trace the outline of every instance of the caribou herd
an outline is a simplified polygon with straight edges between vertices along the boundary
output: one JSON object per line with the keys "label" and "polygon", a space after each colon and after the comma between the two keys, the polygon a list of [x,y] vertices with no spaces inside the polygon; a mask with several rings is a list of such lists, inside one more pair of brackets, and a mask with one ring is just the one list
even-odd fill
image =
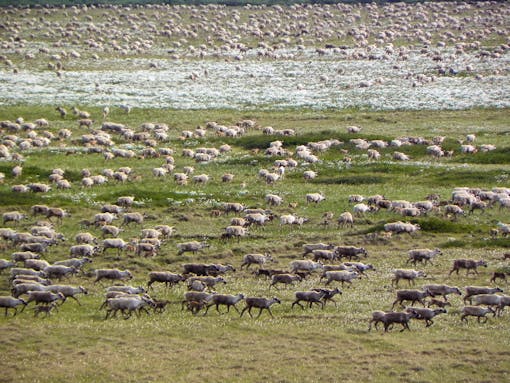
{"label": "caribou herd", "polygon": [[[469,324],[469,316],[486,322],[488,313],[499,318],[510,301],[496,282],[506,280],[509,255],[452,258],[447,247],[422,247],[428,241],[430,218],[451,224],[493,212],[504,216],[510,207],[510,189],[502,186],[473,187],[453,186],[448,196],[433,193],[416,198],[386,195],[380,190],[367,196],[362,186],[349,196],[320,189],[323,173],[380,163],[391,166],[413,163],[415,154],[422,152],[427,163],[440,164],[498,150],[494,143],[479,143],[475,133],[468,131],[454,137],[405,135],[383,139],[364,135],[365,128],[346,124],[339,133],[320,140],[303,141],[299,127],[272,127],[247,118],[234,122],[205,121],[196,128],[173,126],[163,122],[123,123],[113,121],[115,115],[129,121],[131,105],[105,105],[100,112],[53,105],[53,114],[29,121],[22,117],[0,121],[1,189],[8,198],[2,209],[0,237],[1,308],[17,317],[32,302],[34,317],[55,315],[69,297],[94,317],[115,318],[159,314],[180,306],[184,315],[203,316],[235,311],[243,318],[244,312],[284,316],[293,310],[328,310],[342,315],[342,303],[357,289],[385,291],[385,296],[363,324],[390,331],[396,324],[409,331],[410,320],[422,320],[428,328],[440,314]],[[145,13],[111,6],[103,11],[115,10],[105,29],[85,7],[12,10],[2,9],[1,34],[10,33],[9,39],[2,39],[0,63],[16,75],[27,62],[37,62],[60,78],[85,55],[95,61],[114,52],[124,56],[140,54],[171,55],[173,60],[214,57],[239,63],[251,55],[261,60],[285,60],[298,57],[303,50],[322,59],[337,56],[350,61],[390,61],[395,72],[414,55],[437,64],[431,74],[398,74],[413,87],[426,86],[440,76],[460,75],[450,63],[469,54],[481,65],[508,55],[508,6],[476,3],[443,4],[434,2],[421,5],[417,13],[404,3],[356,6],[344,4],[317,6],[255,7],[259,12],[243,21],[244,8],[148,6],[146,13],[167,15],[149,20]],[[203,199],[168,200],[167,212],[138,195],[107,193],[108,201],[79,200],[102,190],[138,186],[145,184]],[[484,231],[488,241],[508,238],[510,223],[496,220]],[[53,165],[34,174],[33,159],[41,152],[60,156]],[[54,41],[50,48],[42,46],[34,52],[21,30]],[[403,257],[390,266],[384,259],[387,244],[395,246]],[[220,186],[226,190],[221,200],[205,199],[206,189]],[[46,21],[62,11],[74,20],[64,26]],[[356,83],[358,89],[384,85],[384,77]],[[192,73],[183,81],[196,83],[207,80],[208,72]],[[236,144],[246,137],[260,140],[258,147]],[[461,75],[482,79],[468,63]],[[81,168],[66,169],[64,156],[81,164]],[[302,193],[288,190],[294,182],[306,186]],[[243,164],[218,173],[222,166],[237,162]],[[180,25],[183,14],[197,25]],[[483,46],[497,37],[504,40],[496,46]],[[269,237],[270,232],[283,243],[259,240]],[[59,205],[60,196],[79,202]],[[172,48],[157,46],[163,38],[170,41]],[[486,286],[472,285],[475,278],[484,278]],[[175,206],[181,208],[179,218],[170,214]],[[347,41],[349,45],[324,43],[331,40]],[[446,279],[441,281],[436,272],[440,266]],[[358,23],[363,19],[372,20],[367,28]],[[252,194],[249,185],[266,191]],[[438,33],[426,31],[432,21]],[[208,30],[209,40],[196,31]],[[210,232],[202,232],[205,221]],[[383,26],[384,16],[392,21]],[[318,81],[330,81],[323,74]],[[196,48],[190,41],[202,42]],[[240,285],[254,293],[243,292]],[[103,84],[95,84],[98,93]]]}
{"label": "caribou herd", "polygon": [[[201,240],[184,241],[177,222],[172,227],[156,215],[141,211],[135,196],[124,195],[98,207],[91,217],[77,222],[68,209],[37,203],[26,209],[5,211],[2,215],[4,227],[0,231],[5,259],[0,259],[0,270],[9,270],[8,284],[11,294],[0,298],[1,307],[18,313],[18,307],[36,303],[35,315],[50,315],[70,297],[81,303],[74,295],[94,293],[106,282],[125,283],[133,279],[145,279],[146,288],[123,285],[121,289],[107,289],[101,309],[106,309],[105,318],[115,318],[119,310],[125,318],[151,311],[162,314],[170,303],[179,303],[194,315],[207,314],[212,306],[220,313],[220,306],[232,307],[241,315],[255,307],[273,316],[270,306],[276,303],[285,304],[285,297],[248,296],[243,293],[225,294],[216,292],[216,288],[225,289],[238,278],[266,280],[267,292],[281,293],[312,282],[316,286],[307,291],[296,291],[291,307],[311,308],[315,305],[324,310],[328,301],[336,302],[332,296],[342,293],[340,287],[350,290],[369,280],[371,274],[381,272],[375,266],[380,256],[376,243],[389,243],[404,238],[411,240],[423,236],[418,218],[433,216],[452,223],[479,211],[502,211],[509,207],[510,189],[501,186],[490,189],[455,187],[447,200],[433,193],[415,202],[398,199],[392,200],[383,195],[352,194],[345,197],[345,203],[353,209],[339,213],[335,224],[335,213],[329,210],[322,213],[322,221],[318,222],[300,214],[300,205],[318,211],[329,200],[323,191],[303,194],[301,202],[287,201],[278,193],[267,193],[255,207],[248,206],[245,202],[225,201],[210,209],[210,222],[225,222],[226,226],[215,236],[201,236]],[[397,322],[406,330],[411,319],[424,320],[427,327],[433,324],[433,316],[446,313],[451,303],[447,298],[448,294],[462,295],[459,287],[442,284],[425,284],[421,289],[398,289],[403,280],[411,288],[420,280],[435,278],[423,269],[432,267],[445,256],[446,249],[411,247],[386,279],[397,297],[386,311],[374,311],[369,327],[383,323],[386,332]],[[357,244],[316,242],[302,244],[302,253],[293,253],[287,268],[273,268],[273,264],[282,262],[281,257],[268,251],[248,252],[232,264],[210,263],[189,263],[191,259],[209,254],[217,247],[240,246],[268,230],[284,233],[314,226],[350,234]],[[270,142],[264,156],[275,161],[272,169],[260,169],[252,175],[272,188],[275,183],[285,185],[287,175],[300,172],[299,164],[315,164],[326,151],[337,150],[342,156],[348,153],[345,143],[333,139],[296,146],[293,154],[279,138]],[[151,172],[154,179],[163,178],[175,171],[180,162],[173,148],[164,147],[154,157],[152,135],[158,130],[169,131],[164,125],[142,124],[141,131],[134,131],[121,124],[104,123],[96,134],[115,142],[108,130],[127,139],[140,135],[148,142],[139,159],[166,157],[161,171]],[[480,322],[489,312],[498,317],[509,303],[501,288],[468,285],[464,300],[476,305],[462,307],[462,322],[475,315]],[[146,277],[127,269],[95,268],[94,264],[103,257],[129,262],[133,258],[159,259],[171,254],[186,261],[178,268],[151,270]],[[69,182],[70,188],[96,188],[109,182],[140,182],[135,167],[122,167],[117,170],[105,169],[98,176],[85,167],[79,172],[83,178],[75,184]],[[458,258],[446,272],[450,279],[460,278],[462,269],[467,277],[479,275],[478,268],[486,267],[495,260]],[[182,150],[182,158],[193,158],[210,163],[232,151],[232,145]],[[174,177],[176,187],[200,188],[207,183],[219,182],[204,174],[193,178],[193,186],[187,184],[187,175],[193,174],[194,168],[188,165],[182,168],[184,177]],[[153,298],[156,282],[164,284],[166,291],[184,288],[189,291],[178,301]],[[376,217],[382,213],[396,217],[363,235],[356,231],[368,217]],[[238,134],[272,134],[266,129],[260,129],[254,121],[244,120],[236,124]],[[350,141],[350,149],[365,151],[370,147],[382,148],[386,143],[379,140],[370,142],[358,137]],[[409,145],[427,145],[443,141],[438,138],[399,137],[397,142]],[[52,193],[51,184],[36,188],[29,184],[26,191],[16,184],[9,193]],[[508,223],[498,222],[487,234],[505,239],[510,231]],[[210,121],[199,135],[222,134],[222,125]],[[19,130],[5,120],[1,125],[4,133],[30,131],[21,121]],[[50,171],[49,181],[54,183],[65,180],[66,171],[56,168]],[[91,152],[103,153],[106,161],[114,161],[115,150],[99,146]],[[506,280],[506,271],[493,268],[492,277],[486,281],[494,285],[498,279]],[[320,177],[320,172],[311,177],[308,170],[303,170],[303,183]],[[63,279],[79,281],[87,286],[60,285]],[[14,180],[21,178],[20,165],[11,172]],[[59,229],[74,233],[71,241]],[[62,248],[67,248],[68,259],[62,259]],[[10,149],[26,154],[13,143]],[[246,305],[241,312],[236,305],[242,302]],[[406,308],[403,312],[391,311],[396,307]],[[476,138],[471,133],[467,138],[472,143]],[[357,132],[350,125],[346,132]],[[405,268],[411,263],[418,270]],[[8,155],[11,162],[19,157]]]}
{"label": "caribou herd", "polygon": [[[90,232],[78,232],[69,248],[69,258],[50,263],[44,258],[55,247],[66,246],[67,238],[56,229],[64,225],[70,216],[64,209],[38,205],[32,205],[29,212],[4,212],[4,224],[15,223],[14,227],[0,228],[0,234],[7,252],[11,252],[11,259],[0,259],[0,271],[8,270],[11,296],[0,296],[0,306],[5,309],[5,316],[11,308],[15,316],[31,303],[35,301],[34,316],[50,315],[70,297],[80,304],[76,294],[87,294],[106,281],[126,283],[135,277],[131,271],[111,268],[86,269],[110,249],[116,249],[116,257],[161,257],[161,247],[177,233],[176,228],[165,224],[158,224],[151,228],[143,227],[146,214],[125,211],[119,206],[130,207],[135,202],[133,197],[122,197],[117,200],[118,205],[106,205],[87,224],[102,235],[102,239]],[[226,285],[239,277],[267,280],[267,292],[294,289],[309,279],[325,285],[305,291],[296,291],[291,310],[296,306],[311,309],[314,304],[323,309],[328,301],[338,304],[332,297],[343,292],[338,287],[355,288],[362,277],[371,278],[367,272],[376,273],[378,269],[364,260],[372,257],[365,247],[327,243],[307,243],[302,245],[302,254],[296,255],[297,259],[290,261],[287,269],[272,269],[272,264],[279,263],[278,257],[268,253],[246,253],[239,262],[239,272],[232,264],[184,263],[180,270],[171,271],[155,270],[148,273],[147,288],[116,284],[105,289],[105,299],[100,308],[106,310],[105,318],[115,318],[119,310],[127,320],[134,312],[139,318],[142,312],[149,314],[151,309],[161,315],[172,301],[155,298],[148,293],[154,293],[154,282],[163,283],[165,288],[174,290],[183,284],[187,292],[180,304],[196,316],[202,311],[205,316],[213,305],[219,313],[221,306],[226,306],[227,314],[232,306],[242,317],[246,310],[251,317],[252,308],[259,308],[257,319],[265,308],[272,318],[271,306],[276,303],[282,304],[284,297],[249,297],[242,293],[226,294],[215,292],[218,284]],[[402,324],[402,330],[409,329],[409,320],[424,320],[427,328],[434,324],[433,317],[446,313],[451,303],[447,295],[462,295],[461,288],[444,284],[426,284],[420,289],[398,289],[399,281],[404,280],[413,288],[417,279],[430,277],[422,270],[398,268],[391,271],[392,278],[387,280],[395,289],[396,297],[388,311],[374,311],[369,321],[369,329],[382,323],[385,331],[389,331],[395,324]],[[510,303],[510,299],[500,287],[466,286],[463,301],[470,304],[461,309],[461,320],[467,322],[469,315],[487,321],[487,313],[498,317]],[[230,222],[238,225],[226,227],[245,230],[258,222],[250,217],[257,216],[266,217],[269,226],[276,213],[268,209],[251,209],[239,203],[223,203],[223,210],[218,217],[246,213],[245,218],[232,218]],[[412,248],[402,260],[402,265],[426,266],[443,257],[446,251],[440,249]],[[489,266],[487,260],[455,259],[447,277],[458,279],[460,269],[466,270],[465,276],[478,275],[477,268]],[[501,188],[491,193],[463,188],[454,190],[451,200],[460,206],[477,201],[482,193],[491,196],[506,193]],[[364,197],[360,195],[350,195],[347,200],[351,203],[367,200],[377,210],[382,207],[393,208],[397,214],[408,204],[402,201],[384,203],[386,199],[381,196]],[[199,252],[205,252],[212,245],[207,241],[176,242],[174,251],[179,258],[188,252],[192,258]],[[400,221],[384,225],[382,235],[390,234],[411,237],[420,229],[418,225]],[[137,223],[140,237],[128,242],[117,236],[131,223]],[[24,222],[41,214],[50,219],[52,211],[61,211],[62,220],[55,223],[39,221],[32,226]],[[93,276],[89,287],[55,284],[65,279],[83,280]],[[232,236],[245,237],[228,230],[217,238],[221,242],[230,241]],[[416,204],[427,214],[440,206],[433,200],[431,210],[426,203]],[[494,283],[496,278],[506,279],[506,272],[494,271],[490,282]],[[274,207],[274,196],[264,198],[267,204]],[[110,225],[122,215],[120,228]],[[18,231],[23,225],[29,225],[30,232]],[[240,311],[236,305],[245,301],[245,307]],[[401,313],[392,310],[397,306],[405,308]],[[333,215],[329,212],[323,215],[330,220]],[[334,289],[326,289],[329,284],[337,285]],[[258,225],[266,225],[265,219]],[[118,230],[102,230],[111,227]],[[253,264],[257,270],[249,270]],[[114,238],[105,238],[109,233]],[[510,257],[505,253],[504,260]]]}

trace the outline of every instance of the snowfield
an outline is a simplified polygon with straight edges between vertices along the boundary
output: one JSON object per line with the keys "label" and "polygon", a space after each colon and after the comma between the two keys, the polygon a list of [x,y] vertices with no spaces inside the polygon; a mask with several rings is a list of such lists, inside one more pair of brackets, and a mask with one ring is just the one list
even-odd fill
{"label": "snowfield", "polygon": [[[148,59],[130,59],[103,61],[95,70],[65,71],[60,78],[50,71],[31,71],[28,67],[15,74],[0,70],[0,104],[65,104],[82,103],[99,106],[125,104],[136,107],[151,107],[189,109],[216,108],[278,108],[293,107],[334,108],[360,107],[379,110],[406,109],[461,109],[473,107],[510,107],[510,80],[508,72],[510,55],[506,54],[497,60],[484,60],[468,54],[443,66],[457,71],[458,75],[438,75],[438,64],[414,53],[405,61],[394,58],[374,60],[348,60],[337,54],[319,58],[308,52],[297,52],[292,59],[271,60],[259,60],[250,57],[240,62],[181,60],[150,60],[158,69],[150,69]],[[189,78],[191,73],[197,74],[196,81]],[[131,69],[103,70],[110,67]],[[469,64],[471,71],[464,71]]]}

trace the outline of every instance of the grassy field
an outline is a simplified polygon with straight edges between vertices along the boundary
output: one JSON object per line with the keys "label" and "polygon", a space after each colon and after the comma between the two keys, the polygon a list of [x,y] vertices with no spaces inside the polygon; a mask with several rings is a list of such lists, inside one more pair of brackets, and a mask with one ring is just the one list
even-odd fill
{"label": "grassy field", "polygon": [[[165,241],[158,256],[151,258],[135,257],[131,252],[118,256],[112,252],[96,256],[88,271],[105,266],[131,270],[134,276],[131,285],[146,285],[149,270],[181,271],[183,262],[232,263],[238,270],[226,276],[228,283],[217,288],[217,292],[281,298],[283,304],[273,306],[274,319],[263,313],[259,320],[232,312],[219,315],[212,307],[207,316],[193,316],[179,307],[186,286],[182,285],[169,289],[157,285],[150,295],[173,302],[163,314],[104,320],[105,312],[99,310],[106,285],[93,285],[91,276],[74,276],[67,282],[88,288],[88,296],[80,296],[81,306],[69,300],[48,318],[34,318],[30,306],[18,316],[0,316],[0,350],[3,364],[0,382],[168,382],[327,382],[368,380],[382,382],[501,382],[509,380],[510,363],[508,313],[481,325],[472,319],[467,324],[460,321],[461,297],[451,297],[452,306],[427,329],[422,321],[411,321],[412,332],[367,332],[372,310],[390,310],[396,291],[391,285],[392,269],[404,267],[409,248],[440,247],[443,252],[432,265],[418,265],[428,276],[415,284],[444,283],[461,287],[469,285],[488,285],[492,272],[509,266],[501,259],[510,246],[510,238],[490,238],[489,231],[499,221],[509,223],[508,211],[494,207],[452,221],[439,212],[413,219],[421,225],[422,231],[412,237],[404,235],[386,239],[370,235],[379,232],[385,223],[404,219],[396,213],[381,211],[356,218],[354,229],[321,225],[323,213],[353,211],[347,196],[383,194],[389,199],[423,200],[428,194],[438,193],[443,201],[449,199],[453,188],[462,186],[487,189],[510,186],[510,134],[507,109],[478,109],[458,111],[418,111],[374,112],[362,110],[301,110],[262,111],[135,109],[129,114],[114,108],[107,120],[122,123],[137,131],[143,122],[167,123],[170,139],[157,145],[174,149],[175,172],[190,164],[195,167],[195,174],[209,174],[213,179],[206,185],[176,185],[171,174],[162,179],[153,177],[151,169],[164,163],[164,158],[104,160],[102,153],[90,153],[79,138],[91,130],[79,127],[73,115],[62,120],[53,107],[15,106],[0,109],[0,121],[23,117],[26,122],[43,117],[50,121],[47,130],[55,134],[64,127],[74,132],[69,140],[52,140],[50,146],[23,151],[23,174],[15,179],[11,174],[15,161],[1,160],[0,167],[6,178],[0,186],[1,212],[16,210],[28,213],[34,203],[65,207],[72,215],[55,228],[66,236],[67,241],[51,248],[43,257],[51,262],[66,258],[77,233],[88,230],[99,236],[99,230],[80,228],[79,221],[92,218],[104,203],[114,203],[120,195],[134,195],[137,202],[132,210],[151,214],[143,228],[165,223],[177,227],[177,235]],[[287,268],[290,260],[301,259],[303,243],[326,242],[364,246],[370,255],[361,261],[373,264],[376,271],[344,288],[336,306],[328,304],[325,309],[291,309],[295,291],[321,286],[318,274],[291,287],[269,290],[269,282],[239,268],[244,253],[270,251],[278,262],[270,267]],[[219,239],[232,216],[211,217],[210,210],[221,209],[222,202],[240,202],[250,207],[265,207],[264,196],[270,192],[284,197],[284,205],[272,209],[277,216],[292,212],[311,220],[301,227],[280,227],[278,218],[263,228],[251,228],[250,238],[226,242]],[[263,154],[269,143],[278,139],[293,153],[298,145],[334,137],[344,143],[318,155],[322,161],[287,171],[284,179],[268,186],[257,175],[261,168],[271,169],[274,159]],[[424,144],[381,149],[382,159],[372,162],[350,142],[350,138],[381,139],[387,141],[404,136],[429,138],[446,135],[442,148],[455,151],[451,158],[431,159]],[[230,126],[246,118],[256,121],[258,127],[291,128],[297,132],[294,137],[264,136],[258,128],[239,138],[220,137],[208,131],[207,138],[180,140],[182,130],[192,130],[211,121]],[[65,178],[72,182],[71,190],[21,194],[11,192],[12,185],[47,181],[53,167],[65,169]],[[134,170],[131,179],[123,185],[110,180],[106,185],[81,188],[81,169],[85,168],[98,175],[106,168],[115,169],[128,165]],[[233,150],[204,165],[181,156],[183,148],[215,147],[229,143]],[[489,265],[477,275],[448,275],[453,258],[485,259]],[[477,134],[476,145],[495,144],[494,152],[461,155],[459,142],[469,133]],[[176,243],[205,239],[211,246],[201,253],[178,256]],[[305,193],[320,191],[327,199],[315,206],[305,204]],[[117,147],[131,148],[139,154],[145,146],[113,136]],[[101,109],[81,106],[92,114],[94,130],[101,126]],[[38,218],[30,217],[19,225],[2,225],[27,232]],[[140,227],[130,226],[120,236],[126,240],[140,236]],[[0,295],[9,295],[8,271],[0,277]],[[396,150],[409,154],[411,162],[395,162],[390,155]],[[317,179],[306,183],[301,173],[308,168],[318,172]],[[14,250],[2,241],[0,257],[8,259]],[[363,127],[359,135],[346,134],[346,127],[352,125]],[[233,183],[220,182],[224,173],[235,174]],[[24,139],[27,133],[3,131],[2,138],[14,134]]]}

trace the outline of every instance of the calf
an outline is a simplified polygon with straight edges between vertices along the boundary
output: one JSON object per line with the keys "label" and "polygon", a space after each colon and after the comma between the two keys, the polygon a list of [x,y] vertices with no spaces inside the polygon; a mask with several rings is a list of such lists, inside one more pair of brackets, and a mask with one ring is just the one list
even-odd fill
{"label": "calf", "polygon": [[417,315],[416,319],[423,320],[425,320],[426,326],[427,327],[431,326],[434,323],[432,319],[433,318],[438,315],[442,313],[446,313],[447,311],[443,308],[434,309],[424,308],[416,308],[412,307],[405,310],[408,312],[412,312],[414,311]]}
{"label": "calf", "polygon": [[504,272],[494,272],[490,280],[491,284],[493,281],[495,284],[496,280],[497,279],[501,279],[507,282],[507,280],[506,275],[510,273]]}
{"label": "calf", "polygon": [[336,308],[337,304],[333,297],[338,294],[342,294],[341,290],[337,288],[333,289],[315,288],[311,290],[315,291],[320,292],[324,294],[322,298],[322,299],[325,306],[328,301],[334,302]]}

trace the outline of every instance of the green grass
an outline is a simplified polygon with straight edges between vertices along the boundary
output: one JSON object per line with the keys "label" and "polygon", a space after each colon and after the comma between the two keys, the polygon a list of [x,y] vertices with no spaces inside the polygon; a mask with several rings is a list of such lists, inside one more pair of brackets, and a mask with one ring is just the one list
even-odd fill
{"label": "green grass", "polygon": [[510,148],[500,148],[493,151],[482,153],[475,157],[471,156],[463,156],[459,159],[465,163],[488,164],[510,164]]}
{"label": "green grass", "polygon": [[457,221],[451,221],[440,218],[434,217],[429,218],[413,219],[411,223],[418,223],[423,231],[434,233],[477,233],[482,234],[488,232],[487,228],[481,225],[472,223],[461,223]]}
{"label": "green grass", "polygon": [[455,247],[460,248],[475,248],[479,249],[490,248],[510,248],[510,238],[499,238],[495,239],[489,238],[483,238],[481,239],[455,240],[444,243],[441,246],[445,248],[451,248]]}
{"label": "green grass", "polygon": [[[51,247],[44,257],[50,262],[67,258],[76,233],[89,230],[99,237],[98,228],[81,228],[78,222],[92,219],[103,203],[114,203],[120,195],[133,195],[138,203],[131,210],[151,214],[143,228],[165,223],[177,227],[177,234],[163,243],[159,256],[152,258],[136,257],[130,253],[118,256],[113,251],[98,255],[86,271],[109,266],[133,271],[132,285],[146,285],[148,271],[157,270],[181,271],[183,262],[231,263],[239,270],[226,276],[228,283],[217,287],[218,292],[280,297],[282,304],[273,306],[273,320],[265,312],[260,319],[240,318],[233,308],[229,314],[218,314],[213,307],[205,318],[179,309],[185,286],[168,289],[157,285],[150,295],[172,301],[166,312],[138,318],[104,320],[105,311],[98,311],[107,284],[94,286],[91,276],[77,276],[63,282],[87,287],[90,294],[80,297],[83,306],[68,301],[48,318],[34,318],[30,307],[17,316],[0,317],[0,351],[3,355],[0,381],[79,382],[218,382],[333,382],[337,381],[418,382],[456,381],[499,382],[508,379],[508,313],[485,324],[460,322],[461,297],[452,297],[449,313],[438,317],[429,329],[416,320],[411,323],[412,333],[366,331],[372,310],[389,310],[396,294],[391,284],[392,269],[405,267],[409,248],[440,247],[443,252],[431,265],[416,265],[428,275],[415,283],[418,288],[427,283],[444,283],[461,287],[469,285],[488,285],[492,272],[509,266],[501,259],[509,246],[509,238],[490,238],[489,231],[498,221],[507,222],[508,212],[495,207],[453,220],[438,212],[412,219],[384,210],[356,218],[354,228],[338,228],[334,222],[329,227],[321,224],[325,212],[353,211],[347,196],[383,194],[387,199],[423,200],[428,194],[437,193],[446,201],[455,186],[489,188],[508,185],[506,160],[510,139],[506,134],[508,109],[413,112],[373,112],[357,110],[324,111],[304,110],[259,111],[135,109],[128,115],[114,109],[109,119],[136,129],[146,120],[169,124],[171,140],[158,146],[174,148],[175,172],[189,165],[195,166],[195,174],[208,173],[212,179],[208,185],[176,185],[171,175],[163,179],[154,179],[151,169],[164,163],[164,158],[106,160],[99,154],[80,152],[66,154],[65,146],[71,142],[53,141],[49,147],[24,153],[23,174],[15,180],[11,174],[14,161],[2,160],[0,169],[6,176],[0,187],[1,212],[19,210],[28,213],[34,203],[65,207],[72,215],[55,228],[66,236],[67,242]],[[250,270],[239,269],[244,253],[269,251],[278,262],[268,266],[285,269],[291,260],[302,258],[302,245],[313,241],[366,247],[370,257],[361,261],[373,264],[376,271],[344,288],[337,307],[329,304],[324,310],[291,308],[294,292],[324,285],[316,275],[291,287],[269,290],[269,281],[255,278]],[[382,161],[370,162],[348,140],[354,137],[389,140],[401,136],[448,136],[445,146],[458,151],[458,140],[473,130],[481,143],[496,143],[499,151],[432,160],[422,147],[400,147],[413,158],[409,164],[391,161],[392,148],[381,150]],[[311,220],[301,227],[280,227],[278,217],[265,228],[252,228],[250,238],[226,242],[219,239],[233,215],[213,217],[210,213],[224,202],[240,202],[250,207],[267,207],[263,197],[269,192],[283,196],[283,205],[272,209],[277,216],[293,212]],[[291,153],[296,146],[334,136],[345,144],[320,155],[321,162],[287,171],[284,180],[268,186],[256,175],[261,168],[271,169],[274,159],[262,155],[270,141],[280,139]],[[180,141],[180,132],[213,121],[228,125],[249,117],[261,126],[296,129],[295,137],[264,136],[257,129],[236,140],[209,134],[205,140]],[[73,129],[72,145],[80,148],[80,135],[89,133],[72,118],[60,119],[53,107],[20,106],[1,108],[0,120],[48,118],[53,134],[63,127]],[[58,166],[72,183],[72,190],[53,189],[46,194],[12,194],[11,185],[48,181],[48,175]],[[122,185],[111,180],[106,185],[84,188],[79,184],[83,167],[98,175],[106,168],[115,169],[128,165],[134,170],[131,180]],[[181,156],[182,148],[216,147],[229,142],[233,151],[206,165]],[[401,235],[386,239],[372,235],[382,231],[385,223],[404,219],[421,225],[422,231],[412,236]],[[455,258],[485,259],[490,264],[476,275],[447,275]],[[177,256],[177,242],[206,239],[211,246],[200,253]],[[327,199],[318,205],[306,205],[305,193],[322,191]],[[26,232],[40,217],[31,217],[17,225],[2,225]],[[126,240],[139,237],[141,228],[131,224],[120,236]],[[0,276],[0,295],[9,295],[7,271]],[[344,133],[347,125],[362,125],[362,133],[353,137]],[[316,170],[319,177],[307,183],[301,175],[306,168]],[[9,258],[14,249],[0,241],[0,258]],[[99,129],[101,109],[80,106],[91,112]],[[221,183],[221,174],[235,173],[233,183]],[[482,159],[493,154],[497,160],[489,162]],[[345,155],[353,159],[349,166],[343,162]],[[127,143],[113,136],[119,146]]]}

